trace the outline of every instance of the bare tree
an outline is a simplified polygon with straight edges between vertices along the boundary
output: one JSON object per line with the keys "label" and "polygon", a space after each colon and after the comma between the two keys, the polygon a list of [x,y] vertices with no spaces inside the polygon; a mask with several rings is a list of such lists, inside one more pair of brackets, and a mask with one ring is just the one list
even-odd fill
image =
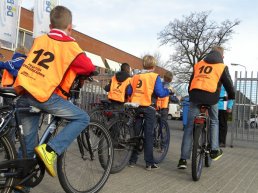
{"label": "bare tree", "polygon": [[216,45],[225,46],[228,41],[232,38],[232,34],[234,33],[233,28],[241,23],[239,20],[232,21],[226,20],[218,24],[214,21],[208,20],[208,18],[211,12],[207,10],[206,12],[192,13],[188,16],[183,16],[183,20],[176,19],[168,24],[163,31],[158,34],[158,39],[161,43],[161,45],[169,45],[174,47],[175,51],[171,56],[170,54],[170,59],[166,62],[166,66],[169,66],[172,71],[173,71],[177,78],[177,87],[181,87],[183,83],[184,84],[188,84],[190,77],[192,73],[192,68],[194,64],[203,59],[211,48]]}
{"label": "bare tree", "polygon": [[140,58],[142,58],[146,55],[152,55],[157,61],[157,66],[161,67],[165,69],[167,69],[167,63],[162,60],[162,57],[160,52],[159,51],[149,52],[148,51],[144,52],[143,54],[141,54]]}

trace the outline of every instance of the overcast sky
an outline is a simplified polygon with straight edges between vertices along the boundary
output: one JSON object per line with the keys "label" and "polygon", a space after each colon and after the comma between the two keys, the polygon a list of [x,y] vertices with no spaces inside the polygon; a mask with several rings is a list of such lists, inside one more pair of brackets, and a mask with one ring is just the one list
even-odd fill
{"label": "overcast sky", "polygon": [[[252,70],[257,71],[258,61],[258,0],[218,0],[214,1],[200,0],[110,0],[61,0],[61,4],[69,8],[73,13],[73,21],[76,30],[131,54],[139,57],[146,53],[151,53],[160,52],[163,60],[166,61],[174,48],[167,46],[160,47],[157,38],[157,34],[171,21],[175,19],[181,19],[183,15],[188,15],[193,12],[206,11],[212,10],[209,19],[218,22],[228,19],[232,21],[238,18],[241,22],[240,25],[234,28],[235,33],[232,40],[229,41],[227,46],[230,50],[226,50],[224,61],[226,64],[235,63],[241,64],[246,66],[247,70]],[[34,0],[23,0],[22,6],[29,9],[33,7]],[[245,69],[242,67],[237,67],[229,66],[231,71]]]}

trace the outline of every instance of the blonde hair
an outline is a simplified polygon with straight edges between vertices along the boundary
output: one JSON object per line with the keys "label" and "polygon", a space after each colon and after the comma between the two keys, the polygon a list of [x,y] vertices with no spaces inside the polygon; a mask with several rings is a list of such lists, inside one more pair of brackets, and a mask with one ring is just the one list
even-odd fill
{"label": "blonde hair", "polygon": [[28,50],[25,46],[20,46],[16,48],[15,51],[15,52],[25,55],[27,55],[29,51]]}
{"label": "blonde hair", "polygon": [[50,13],[50,22],[52,26],[52,28],[55,28],[63,30],[67,28],[69,24],[72,24],[72,15],[71,11],[67,8],[63,6],[57,6],[53,8]]}
{"label": "blonde hair", "polygon": [[164,75],[164,81],[169,82],[171,82],[173,78],[173,74],[171,72],[167,71]]}
{"label": "blonde hair", "polygon": [[216,51],[220,53],[223,58],[224,54],[224,48],[220,46],[214,46],[213,48],[212,46],[212,51]]}
{"label": "blonde hair", "polygon": [[149,55],[145,55],[143,58],[143,68],[146,69],[150,69],[156,66],[157,62],[157,61],[153,56]]}

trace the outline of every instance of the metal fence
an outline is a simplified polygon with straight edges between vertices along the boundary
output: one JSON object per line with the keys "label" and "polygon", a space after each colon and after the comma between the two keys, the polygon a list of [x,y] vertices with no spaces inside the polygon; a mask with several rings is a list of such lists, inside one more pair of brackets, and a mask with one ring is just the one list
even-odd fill
{"label": "metal fence", "polygon": [[[93,78],[97,80],[90,82],[85,81],[85,83],[80,93],[80,97],[77,102],[81,108],[88,112],[89,111],[94,107],[94,104],[98,103],[102,99],[107,99],[107,94],[104,89],[104,87],[108,84],[111,79],[112,75],[99,75]],[[3,103],[3,99],[4,98],[0,97],[0,105],[4,104]]]}
{"label": "metal fence", "polygon": [[258,121],[257,115],[258,113],[258,72],[245,73],[239,72],[235,72],[235,80],[234,84],[236,91],[236,97],[233,109],[231,128],[231,145],[232,147],[237,140],[237,142],[258,143],[258,127],[257,129]]}
{"label": "metal fence", "polygon": [[107,99],[107,94],[105,90],[104,89],[105,86],[110,82],[112,75],[100,75],[94,78],[96,78],[96,81],[88,82],[86,82],[81,90],[80,94],[80,98],[78,102],[81,108],[88,112],[89,111],[94,107],[94,104],[99,103],[101,99]]}

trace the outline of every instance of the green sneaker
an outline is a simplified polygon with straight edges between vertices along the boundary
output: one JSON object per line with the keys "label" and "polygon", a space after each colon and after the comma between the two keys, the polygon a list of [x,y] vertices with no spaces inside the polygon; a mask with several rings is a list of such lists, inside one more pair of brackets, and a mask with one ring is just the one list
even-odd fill
{"label": "green sneaker", "polygon": [[223,154],[223,153],[222,149],[218,149],[220,150],[211,150],[210,155],[211,159],[215,161],[221,158]]}
{"label": "green sneaker", "polygon": [[46,151],[46,144],[42,144],[42,145],[36,147],[35,150],[36,153],[43,162],[44,162],[46,169],[50,176],[55,177],[56,175],[55,169],[54,167],[55,161],[57,157],[56,153],[54,151],[50,152]]}

